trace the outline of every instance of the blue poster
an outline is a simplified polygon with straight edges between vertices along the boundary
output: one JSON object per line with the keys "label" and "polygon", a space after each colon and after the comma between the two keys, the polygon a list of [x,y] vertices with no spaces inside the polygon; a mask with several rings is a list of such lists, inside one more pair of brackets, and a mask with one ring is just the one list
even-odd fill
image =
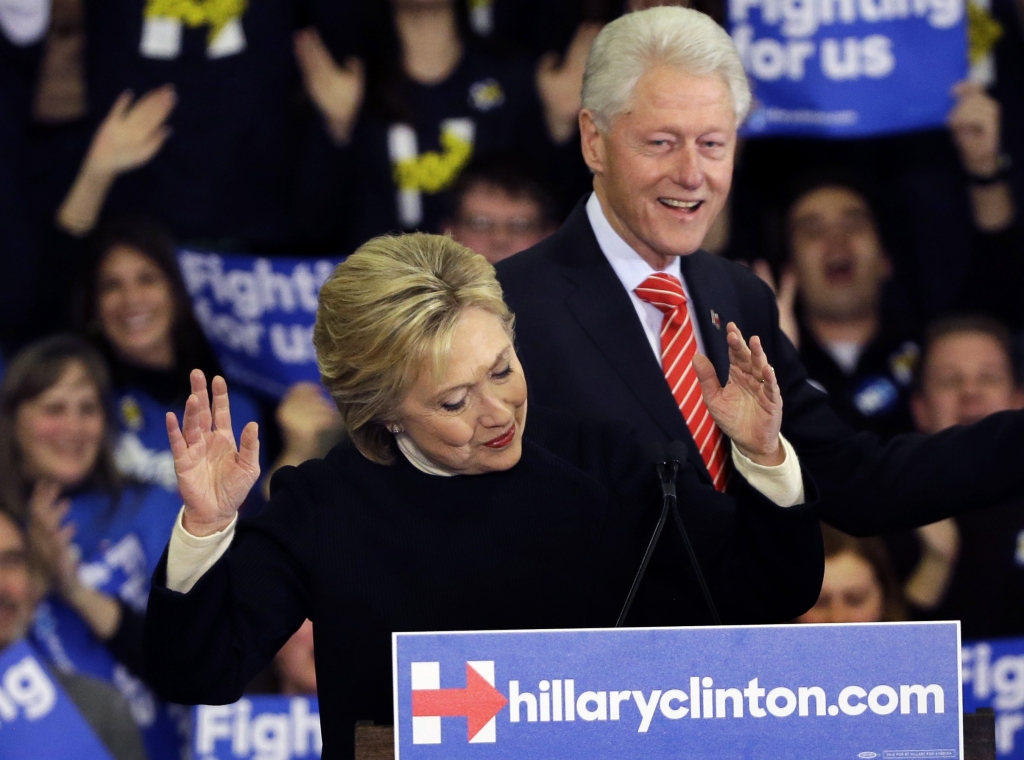
{"label": "blue poster", "polygon": [[319,758],[323,749],[318,704],[316,697],[268,696],[246,696],[235,704],[216,706],[201,705],[194,708],[191,749],[194,760],[298,760]]}
{"label": "blue poster", "polygon": [[6,760],[37,760],[41,758],[60,758],[64,760],[111,760],[111,756],[60,685],[41,663],[29,645],[24,640],[11,645],[0,654],[0,756]]}
{"label": "blue poster", "polygon": [[755,102],[742,132],[747,136],[794,135],[838,138],[867,136],[941,127],[954,103],[949,89],[967,75],[965,0],[728,0],[731,33],[753,86]]}
{"label": "blue poster", "polygon": [[393,638],[396,750],[400,760],[514,758],[521,760],[563,758],[612,759],[631,757],[706,760],[741,757],[780,760],[879,758],[962,758],[959,664],[959,623],[874,624],[396,634]]}
{"label": "blue poster", "polygon": [[300,381],[320,381],[311,340],[319,290],[341,259],[272,258],[181,250],[178,255],[180,267],[199,322],[217,354],[227,378],[275,398],[281,397],[290,385]]}
{"label": "blue poster", "polygon": [[977,642],[964,643],[962,654],[963,703],[965,712],[972,712],[981,707],[993,708],[996,715],[996,750],[998,758],[1024,758],[1024,638],[1016,638]]}

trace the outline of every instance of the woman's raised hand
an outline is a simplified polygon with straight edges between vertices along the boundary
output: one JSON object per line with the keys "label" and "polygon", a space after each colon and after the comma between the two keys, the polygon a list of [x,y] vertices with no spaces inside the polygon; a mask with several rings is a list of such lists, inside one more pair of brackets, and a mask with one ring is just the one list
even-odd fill
{"label": "woman's raised hand", "polygon": [[780,438],[783,400],[774,371],[770,365],[758,337],[753,335],[748,346],[736,324],[731,322],[726,326],[730,358],[730,378],[724,387],[719,384],[713,365],[704,355],[695,354],[693,363],[707,405],[712,416],[721,429],[741,451],[745,455],[757,464],[772,466],[782,464],[785,455]]}
{"label": "woman's raised hand", "polygon": [[237,448],[231,425],[228,394],[225,380],[219,375],[212,380],[212,410],[204,373],[196,368],[190,375],[192,393],[187,400],[180,430],[175,414],[169,412],[165,417],[179,488],[185,507],[183,522],[186,531],[195,536],[206,536],[221,531],[230,524],[260,474],[258,430],[256,422],[249,422],[243,430]]}

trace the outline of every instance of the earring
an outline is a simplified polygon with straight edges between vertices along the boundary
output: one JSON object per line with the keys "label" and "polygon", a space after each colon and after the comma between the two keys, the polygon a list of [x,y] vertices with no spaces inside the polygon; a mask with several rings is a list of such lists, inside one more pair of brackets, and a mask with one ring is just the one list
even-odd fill
{"label": "earring", "polygon": [[397,424],[392,424],[389,429],[395,435],[399,435],[402,431],[402,427]]}

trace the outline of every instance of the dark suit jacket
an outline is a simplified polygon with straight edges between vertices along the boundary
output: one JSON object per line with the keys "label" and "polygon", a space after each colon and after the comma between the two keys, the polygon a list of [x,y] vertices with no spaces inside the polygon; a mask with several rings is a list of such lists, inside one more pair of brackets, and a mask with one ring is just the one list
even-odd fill
{"label": "dark suit jacket", "polygon": [[[736,322],[746,338],[759,335],[779,380],[784,398],[783,430],[821,490],[820,517],[841,529],[857,535],[870,535],[926,524],[971,507],[993,505],[1024,491],[1024,412],[1003,412],[969,427],[953,428],[932,436],[902,435],[884,445],[874,434],[857,433],[840,421],[828,404],[827,396],[809,384],[796,350],[779,329],[777,306],[772,291],[745,267],[702,251],[681,257],[681,267],[691,295],[706,351],[723,383],[728,379],[727,322]],[[626,291],[600,249],[581,201],[560,230],[542,243],[499,264],[496,269],[508,303],[516,315],[517,348],[527,375],[532,399],[540,404],[574,413],[620,420],[633,426],[643,441],[679,440],[689,444],[691,463],[711,482]]]}

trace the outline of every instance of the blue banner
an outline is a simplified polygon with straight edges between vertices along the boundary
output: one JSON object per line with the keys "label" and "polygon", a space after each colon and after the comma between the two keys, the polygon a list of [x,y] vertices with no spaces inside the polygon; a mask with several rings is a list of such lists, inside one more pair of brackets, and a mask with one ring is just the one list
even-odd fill
{"label": "blue banner", "polygon": [[462,633],[396,634],[393,638],[396,748],[401,760],[516,758],[520,760],[580,757],[591,759],[634,757],[706,760],[734,757],[786,759],[825,758],[962,758],[958,623],[898,624],[822,625]]}
{"label": "blue banner", "polygon": [[215,350],[228,378],[277,399],[293,384],[300,381],[320,381],[311,340],[319,290],[341,259],[271,258],[181,250],[179,254],[179,264],[199,322]]}
{"label": "blue banner", "polygon": [[248,696],[234,704],[218,706],[196,706],[193,712],[192,756],[198,760],[295,760],[321,757],[322,739],[318,703],[316,697],[262,696]]}
{"label": "blue banner", "polygon": [[967,74],[965,0],[728,0],[730,29],[754,88],[755,103],[743,131],[746,136],[795,135],[840,138],[903,132],[942,126],[953,104],[950,88]]}
{"label": "blue banner", "polygon": [[0,756],[6,760],[37,760],[41,758],[60,758],[64,760],[112,760],[109,753],[57,681],[49,673],[26,642],[22,641],[11,645],[0,654]]}
{"label": "blue banner", "polygon": [[999,758],[1024,759],[1024,638],[1016,638],[965,643],[962,652],[963,703],[965,712],[971,712],[983,707],[993,708],[996,715],[996,751]]}

